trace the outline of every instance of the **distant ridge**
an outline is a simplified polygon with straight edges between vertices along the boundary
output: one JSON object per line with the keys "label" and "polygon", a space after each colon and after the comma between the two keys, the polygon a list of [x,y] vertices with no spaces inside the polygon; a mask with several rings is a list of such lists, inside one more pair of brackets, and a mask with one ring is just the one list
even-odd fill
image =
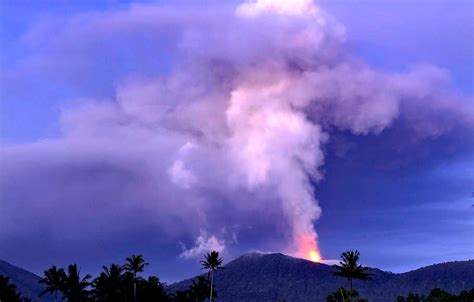
{"label": "distant ridge", "polygon": [[44,288],[41,284],[38,283],[41,278],[38,276],[28,271],[18,267],[10,264],[4,261],[0,260],[0,275],[6,276],[10,278],[10,282],[16,285],[17,289],[17,292],[21,292],[22,296],[26,297],[31,298],[33,302],[50,302],[55,301],[51,295],[45,295],[39,298],[38,296]]}
{"label": "distant ridge", "polygon": [[[347,281],[341,278],[337,278],[332,275],[333,268],[328,265],[291,257],[280,253],[270,254],[251,253],[242,256],[225,265],[225,270],[218,271],[215,276],[215,282],[219,295],[219,302],[273,302],[284,300],[291,302],[310,302],[325,301],[326,296],[342,285],[347,287]],[[394,301],[398,295],[406,295],[411,292],[415,293],[426,294],[432,289],[437,287],[455,294],[474,288],[474,260],[442,263],[428,266],[405,273],[396,274],[373,268],[369,269],[375,280],[366,282],[354,281],[354,287],[358,290],[362,297],[368,298],[370,302],[387,302]],[[49,295],[39,298],[38,294],[44,289],[38,282],[40,277],[30,272],[0,260],[0,274],[9,277],[23,295],[31,298],[35,302],[51,302],[55,300]],[[170,285],[167,291],[172,292],[181,289],[186,289],[191,283],[190,279]]]}
{"label": "distant ridge", "polygon": [[[242,256],[225,265],[225,270],[218,271],[214,278],[220,302],[272,302],[283,300],[294,302],[306,302],[325,301],[327,295],[341,286],[347,287],[347,280],[331,275],[334,269],[328,265],[291,257],[280,253],[270,254],[251,253]],[[464,290],[474,288],[474,260],[435,264],[408,272],[399,274],[392,273],[372,268],[368,271],[373,274],[373,281],[362,282],[356,280],[353,285],[363,297],[367,298],[372,302],[381,302],[394,301],[398,295],[406,295],[411,292],[415,293],[426,294],[435,287],[457,294]],[[191,283],[191,279],[169,285],[168,289],[171,293],[181,289],[186,289]]]}

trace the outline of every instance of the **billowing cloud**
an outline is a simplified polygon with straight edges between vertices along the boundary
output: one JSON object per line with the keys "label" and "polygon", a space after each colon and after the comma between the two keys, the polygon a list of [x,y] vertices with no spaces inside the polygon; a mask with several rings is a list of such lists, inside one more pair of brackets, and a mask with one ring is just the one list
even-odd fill
{"label": "billowing cloud", "polygon": [[[401,122],[407,135],[423,141],[450,134],[455,129],[472,129],[474,118],[473,104],[453,91],[447,71],[432,65],[418,65],[404,73],[391,73],[375,70],[347,52],[345,28],[311,1],[260,0],[246,2],[231,11],[193,11],[191,16],[181,11],[154,5],[133,6],[129,10],[78,15],[68,20],[52,20],[32,29],[24,38],[40,53],[29,64],[36,64],[57,58],[50,70],[79,68],[87,74],[104,68],[94,52],[102,42],[118,46],[121,40],[142,42],[132,46],[150,58],[127,56],[128,60],[146,61],[160,58],[144,51],[150,46],[142,41],[166,41],[174,51],[169,73],[123,69],[124,76],[107,78],[115,87],[115,95],[109,98],[86,96],[62,110],[60,118],[62,137],[30,144],[3,147],[1,178],[2,202],[0,240],[13,232],[35,232],[23,222],[30,221],[49,230],[54,238],[79,236],[75,233],[78,223],[96,236],[115,236],[130,225],[155,228],[172,240],[191,235],[198,236],[195,247],[181,253],[186,259],[211,248],[224,250],[226,240],[207,235],[227,225],[244,224],[246,229],[270,229],[282,243],[278,246],[287,252],[307,258],[310,250],[318,250],[314,223],[321,214],[313,184],[323,177],[324,151],[333,131],[346,131],[352,135],[377,135]],[[121,227],[108,225],[97,217],[124,217]],[[72,209],[74,214],[66,220],[64,213]],[[83,61],[96,63],[84,70]],[[78,50],[82,57],[68,61]],[[61,225],[61,232],[53,231],[53,226]],[[49,212],[58,213],[45,219]],[[83,82],[83,77],[71,81]]]}
{"label": "billowing cloud", "polygon": [[180,255],[180,257],[187,259],[191,258],[195,258],[200,259],[207,253],[213,251],[217,251],[221,253],[225,250],[226,244],[224,240],[220,240],[214,235],[209,235],[203,230],[201,230],[199,235],[196,239],[195,245],[187,250],[185,246],[183,246],[183,251]]}

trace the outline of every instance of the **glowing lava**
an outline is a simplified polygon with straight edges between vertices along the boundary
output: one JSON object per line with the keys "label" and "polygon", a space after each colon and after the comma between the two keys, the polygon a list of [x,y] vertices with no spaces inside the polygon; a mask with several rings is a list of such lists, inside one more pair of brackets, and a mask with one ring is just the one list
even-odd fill
{"label": "glowing lava", "polygon": [[296,236],[297,239],[295,243],[297,247],[297,251],[293,255],[293,256],[309,260],[315,262],[322,262],[322,257],[319,251],[317,240],[317,236],[313,230],[307,234],[303,234]]}
{"label": "glowing lava", "polygon": [[314,262],[321,262],[322,258],[321,260],[321,255],[315,250],[311,250],[309,253],[309,260],[313,261]]}

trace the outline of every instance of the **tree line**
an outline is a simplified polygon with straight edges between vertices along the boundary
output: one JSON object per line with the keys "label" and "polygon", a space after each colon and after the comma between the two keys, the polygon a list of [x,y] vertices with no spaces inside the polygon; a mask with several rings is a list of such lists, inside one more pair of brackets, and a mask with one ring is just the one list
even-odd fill
{"label": "tree line", "polygon": [[[90,274],[81,274],[80,270],[76,264],[72,264],[65,268],[60,268],[53,266],[44,271],[44,275],[39,282],[46,288],[38,296],[51,295],[55,301],[80,302],[197,302],[212,301],[219,296],[213,284],[214,272],[222,268],[223,260],[215,250],[205,255],[201,268],[208,270],[207,277],[199,276],[193,280],[189,288],[172,294],[167,293],[165,284],[156,276],[151,276],[144,278],[140,276],[148,265],[142,255],[134,255],[127,257],[124,265],[113,264],[102,267],[102,271],[94,280]],[[17,293],[15,285],[10,283],[8,277],[0,276],[0,302],[31,302],[32,300]]]}
{"label": "tree line", "polygon": [[[94,280],[90,274],[81,275],[80,270],[76,264],[72,264],[65,268],[59,268],[53,266],[44,271],[44,275],[39,282],[44,285],[44,291],[40,293],[40,297],[48,294],[52,295],[56,301],[79,302],[196,302],[213,301],[219,297],[215,288],[214,279],[214,272],[223,268],[223,259],[216,250],[206,254],[201,262],[202,268],[206,270],[207,274],[196,277],[191,283],[188,289],[177,291],[173,293],[168,293],[165,285],[157,276],[140,277],[148,264],[141,255],[133,255],[126,258],[123,265],[114,264],[102,267],[102,271]],[[327,296],[326,302],[365,302],[369,300],[360,297],[358,292],[353,287],[353,280],[367,281],[372,279],[372,274],[368,273],[368,268],[359,264],[360,254],[357,250],[342,253],[339,265],[334,265],[335,270],[332,274],[348,280],[349,289],[342,287]],[[427,297],[416,294],[398,297],[395,302],[474,302],[474,290],[463,292],[457,296],[438,289],[433,289]],[[0,275],[0,302],[30,302],[32,300],[16,292],[16,287],[9,282],[9,278]]]}
{"label": "tree line", "polygon": [[[70,302],[195,302],[212,301],[218,298],[218,294],[214,286],[214,272],[222,268],[223,260],[217,251],[213,251],[205,255],[201,268],[208,270],[207,277],[199,276],[193,280],[189,289],[171,294],[167,293],[165,284],[156,276],[151,276],[145,279],[140,276],[147,265],[142,255],[134,255],[127,257],[124,265],[111,264],[110,266],[103,266],[100,275],[91,281],[92,276],[88,274],[82,276],[76,264],[71,264],[66,269],[53,266],[45,271],[43,277],[39,282],[45,286],[45,290],[39,295],[51,294],[56,301],[63,300]],[[372,279],[366,268],[359,264],[360,253],[355,251],[342,252],[340,264],[335,266],[336,270],[333,275],[345,278],[349,281],[349,290],[342,288],[327,297],[328,302],[366,301],[359,298],[357,291],[352,288],[353,279],[366,280]],[[14,302],[26,302],[31,301],[17,294],[16,298],[10,301]]]}
{"label": "tree line", "polygon": [[426,296],[412,293],[407,296],[398,296],[396,302],[470,302],[474,301],[474,288],[469,291],[462,291],[459,295],[455,295],[442,290],[438,288],[434,289]]}
{"label": "tree line", "polygon": [[[368,268],[364,267],[359,264],[360,254],[357,250],[342,253],[339,265],[335,265],[336,270],[333,275],[345,278],[349,281],[349,288],[348,290],[342,287],[335,292],[327,296],[326,302],[367,302],[368,300],[360,297],[358,292],[353,287],[353,281],[354,279],[365,281],[372,279],[372,275],[368,272]],[[407,296],[401,296],[397,297],[396,302],[474,302],[474,289],[462,292],[458,295],[451,294],[438,288],[435,288],[426,296],[411,293]]]}

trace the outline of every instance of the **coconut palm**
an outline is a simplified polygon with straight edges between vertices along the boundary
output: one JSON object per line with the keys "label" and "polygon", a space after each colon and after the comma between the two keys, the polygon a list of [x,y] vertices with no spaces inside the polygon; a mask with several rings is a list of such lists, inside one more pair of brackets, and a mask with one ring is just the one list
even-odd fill
{"label": "coconut palm", "polygon": [[219,269],[223,269],[222,265],[223,261],[223,259],[219,256],[219,252],[215,251],[210,252],[205,255],[205,260],[201,261],[203,269],[207,269],[211,277],[210,296],[210,302],[212,302],[213,296],[213,282],[214,272]]}
{"label": "coconut palm", "polygon": [[133,276],[133,302],[137,301],[136,300],[136,292],[137,278],[137,274],[144,271],[145,266],[149,265],[144,260],[142,255],[133,255],[130,257],[126,257],[127,264],[126,264],[122,267]]}
{"label": "coconut palm", "polygon": [[354,289],[353,288],[352,283],[353,279],[363,280],[363,281],[371,279],[371,274],[366,272],[369,269],[366,267],[362,267],[359,263],[360,253],[356,249],[352,251],[348,251],[341,254],[341,260],[339,265],[334,266],[338,271],[333,273],[333,275],[347,278],[350,282],[350,290]]}
{"label": "coconut palm", "polygon": [[[201,302],[205,301],[210,290],[211,286],[209,281],[205,278],[201,276],[197,276],[197,280],[192,280],[192,283],[189,289],[189,290],[192,294],[196,302]],[[213,298],[217,298],[217,294],[214,290],[213,293]]]}
{"label": "coconut palm", "polygon": [[10,283],[10,279],[8,277],[0,275],[0,301],[20,302],[24,302],[29,301],[27,298],[23,298],[20,293],[17,293],[16,285]]}
{"label": "coconut palm", "polygon": [[70,302],[84,302],[88,300],[90,295],[90,291],[86,289],[92,284],[87,280],[91,278],[91,275],[87,274],[81,278],[79,269],[76,264],[68,265],[68,269],[65,277],[64,284],[63,294],[66,299]]}
{"label": "coconut palm", "polygon": [[335,292],[327,296],[326,301],[327,302],[352,302],[350,301],[356,302],[361,301],[365,301],[364,299],[360,299],[359,297],[359,293],[355,290],[346,290],[345,288],[341,287]]}
{"label": "coconut palm", "polygon": [[64,290],[66,275],[63,268],[57,269],[55,265],[44,271],[44,277],[38,282],[45,285],[47,287],[40,294],[40,297],[47,293],[53,294],[57,302],[57,296],[58,292],[60,292]]}
{"label": "coconut palm", "polygon": [[115,264],[111,264],[110,267],[103,266],[103,270],[97,278],[93,281],[94,287],[94,293],[96,298],[100,301],[108,302],[106,301],[117,302],[124,301],[124,297],[123,270],[122,266]]}

